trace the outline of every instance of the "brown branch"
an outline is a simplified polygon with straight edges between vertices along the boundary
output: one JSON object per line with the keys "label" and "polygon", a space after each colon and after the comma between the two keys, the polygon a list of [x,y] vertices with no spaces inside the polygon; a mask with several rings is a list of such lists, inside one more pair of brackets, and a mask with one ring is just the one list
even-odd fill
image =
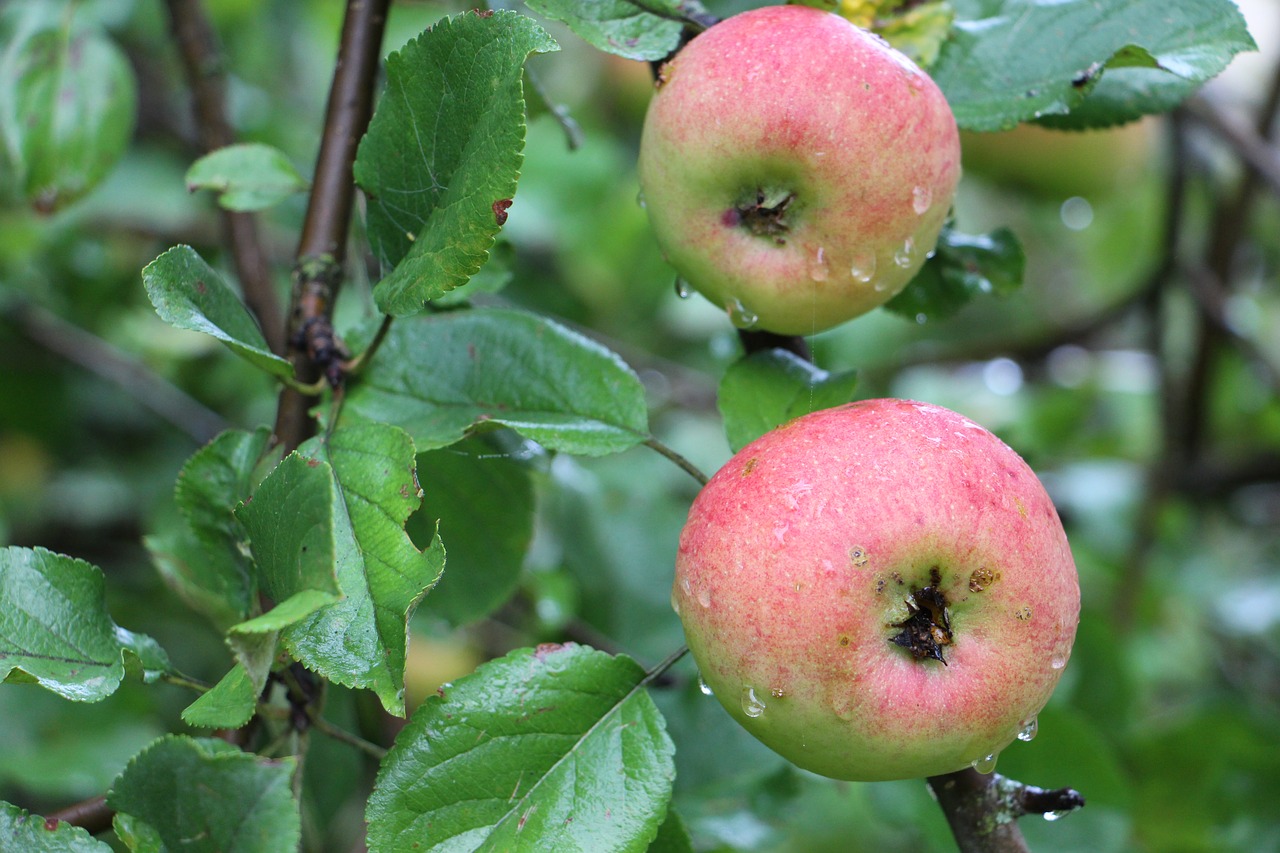
{"label": "brown branch", "polygon": [[1058,816],[1085,806],[1084,796],[1069,788],[1049,790],[1025,785],[996,773],[982,774],[971,768],[931,778],[927,781],[944,813],[961,853],[1027,853],[1028,848],[1016,822],[1018,818],[1030,814]]}
{"label": "brown branch", "polygon": [[[346,355],[338,343],[332,325],[333,304],[342,280],[345,251],[355,195],[353,167],[359,141],[369,124],[389,0],[348,0],[334,77],[331,86],[312,188],[297,251],[287,337],[287,353],[298,379],[305,384],[315,383],[323,374],[335,383],[340,377],[340,364]],[[274,439],[289,452],[314,433],[315,425],[308,413],[318,398],[286,387],[280,395]]]}
{"label": "brown branch", "polygon": [[[193,108],[201,148],[207,152],[233,144],[237,138],[226,116],[226,85],[222,56],[214,30],[199,0],[166,0],[172,34],[178,48],[193,99]],[[282,310],[272,282],[270,265],[259,233],[257,221],[253,214],[219,209],[224,242],[229,249],[237,277],[240,281],[246,305],[254,315],[271,350],[281,356],[284,352],[284,323]]]}
{"label": "brown branch", "polygon": [[84,829],[94,836],[111,828],[115,812],[107,806],[105,796],[102,795],[68,806],[46,815],[46,823],[51,825],[57,822],[65,822]]}

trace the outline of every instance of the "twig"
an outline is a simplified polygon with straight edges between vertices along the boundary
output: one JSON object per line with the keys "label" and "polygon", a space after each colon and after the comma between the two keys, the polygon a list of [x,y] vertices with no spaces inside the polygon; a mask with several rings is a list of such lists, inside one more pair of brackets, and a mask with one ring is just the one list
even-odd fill
{"label": "twig", "polygon": [[46,823],[51,825],[57,822],[65,822],[84,829],[91,834],[98,834],[111,828],[115,812],[107,806],[105,796],[102,795],[68,806],[46,815]]}
{"label": "twig", "polygon": [[710,478],[686,458],[665,444],[655,437],[651,436],[645,440],[644,444],[673,462],[698,482],[700,486],[705,486]]}
{"label": "twig", "polygon": [[28,338],[53,353],[116,385],[131,397],[203,446],[228,426],[221,416],[106,341],[37,305],[15,301],[0,312],[11,318]]}
{"label": "twig", "polygon": [[[202,149],[207,152],[235,143],[235,133],[226,116],[226,84],[222,58],[216,35],[199,0],[166,0],[172,34],[179,50],[187,80],[192,93],[194,114]],[[229,248],[237,277],[241,284],[245,302],[254,315],[271,350],[278,355],[284,354],[284,325],[282,309],[272,282],[271,270],[259,233],[257,221],[253,214],[219,209],[225,243]]]}
{"label": "twig", "polygon": [[[359,141],[368,126],[372,111],[383,32],[390,0],[348,0],[310,197],[296,255],[296,264],[288,324],[287,353],[301,382],[312,383],[327,373],[331,381],[341,374],[331,372],[344,355],[335,338],[332,322],[333,305],[342,277],[355,192],[353,166]],[[318,398],[287,387],[280,394],[274,439],[289,452],[313,434],[316,427],[308,412]]]}
{"label": "twig", "polygon": [[938,799],[961,853],[1027,853],[1028,848],[1015,820],[1029,814],[1060,816],[1085,806],[1084,796],[1070,788],[1049,790],[1025,785],[996,773],[982,774],[970,768],[953,773],[929,778],[927,783]]}

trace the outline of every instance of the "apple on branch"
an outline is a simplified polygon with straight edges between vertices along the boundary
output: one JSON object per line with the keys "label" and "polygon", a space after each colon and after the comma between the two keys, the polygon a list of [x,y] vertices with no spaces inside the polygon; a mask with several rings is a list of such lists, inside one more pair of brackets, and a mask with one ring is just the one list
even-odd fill
{"label": "apple on branch", "polygon": [[952,112],[936,84],[907,58],[878,37],[829,12],[805,6],[773,6],[735,15],[699,34],[661,69],[642,132],[638,168],[641,192],[658,244],[683,281],[726,310],[737,325],[784,334],[809,334],[828,329],[885,303],[910,281],[932,250],[949,211],[960,172],[959,137]]}
{"label": "apple on branch", "polygon": [[859,402],[799,417],[744,447],[714,476],[694,501],[680,539],[672,600],[705,683],[734,718],[762,742],[804,769],[837,779],[871,781],[934,776],[973,766],[989,772],[999,752],[1021,734],[1025,740],[1063,672],[1075,637],[1081,603],[1077,574],[1061,521],[1039,480],[1018,454],[981,426],[948,409],[909,401],[884,399]]}

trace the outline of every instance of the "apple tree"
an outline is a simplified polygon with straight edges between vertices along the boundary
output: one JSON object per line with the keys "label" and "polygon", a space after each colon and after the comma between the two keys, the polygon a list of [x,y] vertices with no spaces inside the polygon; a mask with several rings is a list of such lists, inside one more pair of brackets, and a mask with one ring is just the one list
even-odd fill
{"label": "apple tree", "polygon": [[[1258,850],[1280,843],[1272,813],[1279,786],[1280,377],[1278,271],[1280,21],[1270,4],[1203,0],[810,0],[779,10],[751,0],[531,0],[482,4],[377,0],[9,0],[0,9],[0,851],[792,850]],[[830,628],[833,652],[818,652],[812,632]],[[812,506],[808,528],[779,514]],[[746,685],[763,664],[777,684]]]}

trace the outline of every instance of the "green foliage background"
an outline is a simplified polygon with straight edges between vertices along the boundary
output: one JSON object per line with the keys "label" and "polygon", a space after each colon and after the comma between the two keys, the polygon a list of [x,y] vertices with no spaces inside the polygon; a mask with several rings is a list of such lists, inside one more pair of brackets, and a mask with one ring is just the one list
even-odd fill
{"label": "green foliage background", "polygon": [[[1167,120],[1149,120],[1099,142],[1083,163],[1028,140],[1014,145],[1043,154],[1023,169],[969,137],[956,227],[973,235],[1008,226],[1026,249],[1025,286],[999,298],[983,294],[945,320],[880,311],[810,341],[827,393],[847,392],[847,371],[858,370],[856,395],[917,397],[959,410],[999,433],[1040,472],[1063,513],[1080,571],[1085,606],[1074,656],[1031,744],[1016,743],[1000,757],[999,770],[1030,784],[1079,788],[1090,805],[1062,822],[1023,821],[1033,848],[1062,851],[1248,851],[1280,848],[1280,493],[1274,464],[1279,453],[1280,209],[1267,195],[1248,224],[1226,316],[1245,342],[1214,361],[1202,397],[1168,406],[1192,370],[1198,306],[1162,264],[1168,252],[1161,226],[1175,172],[1185,175],[1184,252],[1200,252],[1241,172],[1221,141],[1195,128],[1180,161],[1170,157]],[[85,0],[75,14],[98,23],[125,52],[139,81],[136,129],[120,163],[84,200],[46,216],[14,202],[0,212],[0,545],[43,546],[104,568],[107,609],[119,625],[153,636],[181,670],[214,683],[228,670],[229,654],[218,632],[191,613],[159,579],[141,539],[176,517],[172,485],[185,460],[223,428],[251,429],[272,419],[276,394],[269,378],[203,335],[172,328],[156,316],[139,271],[172,245],[187,244],[224,271],[211,193],[188,194],[183,177],[196,155],[180,71],[154,1]],[[442,500],[423,475],[424,509],[408,526],[418,548],[430,545],[436,517],[450,563],[411,624],[424,655],[410,665],[410,704],[484,660],[544,641],[574,638],[654,665],[682,641],[668,598],[676,537],[696,484],[643,446],[605,457],[557,455],[503,430],[419,457],[419,469],[481,484]],[[696,297],[679,299],[637,202],[633,160],[652,79],[645,64],[600,54],[552,20],[543,20],[562,51],[530,58],[528,69],[581,128],[581,147],[570,151],[562,123],[534,104],[516,199],[501,235],[509,283],[497,304],[549,315],[610,347],[636,371],[648,404],[650,430],[708,472],[731,453],[716,401],[719,379],[739,356],[738,336],[722,314]],[[752,851],[951,850],[950,835],[922,783],[840,784],[797,771],[750,739],[700,689],[688,659],[650,691],[676,746],[676,807],[699,849]],[[38,813],[104,792],[138,750],[166,732],[190,732],[180,717],[191,696],[177,687],[130,680],[97,705],[68,702],[28,684],[0,688],[0,798]],[[231,118],[243,141],[274,145],[309,175],[336,45],[341,3],[226,0],[208,3],[228,55]],[[316,740],[300,829],[308,850],[349,850],[362,824],[369,767],[342,745]],[[304,201],[295,195],[263,215],[283,294]],[[357,262],[337,322],[352,340],[365,340],[377,297]],[[385,50],[397,49],[453,6],[444,2],[395,5]],[[1192,470],[1169,470],[1182,412],[1196,412],[1207,427]],[[1266,62],[1213,84],[1224,104],[1257,104]],[[357,692],[336,687],[326,707],[332,720],[352,728],[371,707]],[[467,586],[451,542],[460,566],[474,559],[482,580]],[[708,3],[721,16],[747,3]],[[1254,33],[1272,63],[1277,44]]]}

